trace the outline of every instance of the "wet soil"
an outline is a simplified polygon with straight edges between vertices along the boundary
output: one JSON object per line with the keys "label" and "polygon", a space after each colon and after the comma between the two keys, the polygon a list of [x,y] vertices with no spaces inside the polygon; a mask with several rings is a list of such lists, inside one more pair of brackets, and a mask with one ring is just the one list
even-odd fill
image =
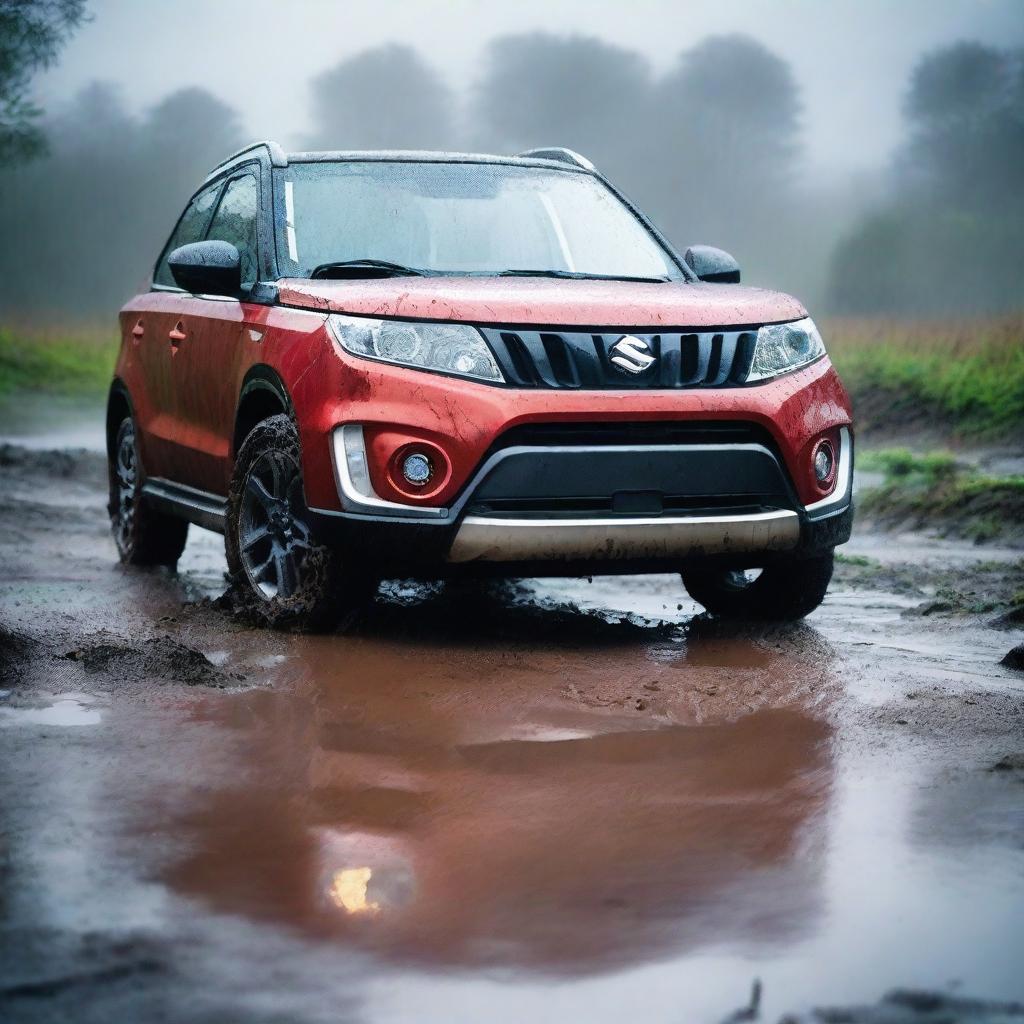
{"label": "wet soil", "polygon": [[194,529],[177,575],[118,567],[105,522],[103,464],[98,455],[0,449],[0,1019],[7,1021],[599,1021],[832,1021],[1018,1020],[1024,979],[1024,674],[999,661],[1024,638],[1013,596],[1024,587],[1018,551],[888,535],[857,535],[824,606],[798,627],[728,626],[700,616],[674,577],[603,578],[434,587],[387,583],[355,636],[301,636],[254,630],[225,611],[221,539]]}

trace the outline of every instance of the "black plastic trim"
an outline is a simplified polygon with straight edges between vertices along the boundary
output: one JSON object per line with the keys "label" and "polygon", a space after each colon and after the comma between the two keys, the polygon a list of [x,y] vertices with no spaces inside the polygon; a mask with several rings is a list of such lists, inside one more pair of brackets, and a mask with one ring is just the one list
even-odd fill
{"label": "black plastic trim", "polygon": [[162,511],[219,533],[224,533],[226,520],[225,499],[204,491],[157,477],[150,477],[143,483],[142,492],[147,502]]}

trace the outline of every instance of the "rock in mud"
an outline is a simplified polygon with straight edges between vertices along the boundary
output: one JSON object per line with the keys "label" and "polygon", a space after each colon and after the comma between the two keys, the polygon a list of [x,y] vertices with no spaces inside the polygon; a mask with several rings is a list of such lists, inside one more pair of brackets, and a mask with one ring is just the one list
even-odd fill
{"label": "rock in mud", "polygon": [[1024,642],[1011,649],[1001,660],[1000,665],[1019,671],[1024,671]]}
{"label": "rock in mud", "polygon": [[806,1015],[784,1017],[778,1024],[954,1024],[1018,1024],[1024,1020],[1024,1004],[996,1002],[933,992],[909,990],[896,990],[887,994],[879,1003],[872,1006],[816,1008]]}

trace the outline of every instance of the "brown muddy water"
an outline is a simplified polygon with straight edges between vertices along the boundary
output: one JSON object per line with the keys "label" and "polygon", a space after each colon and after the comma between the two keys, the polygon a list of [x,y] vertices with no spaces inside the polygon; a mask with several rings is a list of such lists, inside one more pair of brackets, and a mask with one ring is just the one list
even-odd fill
{"label": "brown muddy water", "polygon": [[[820,1006],[871,1003],[896,986],[1001,1000],[1024,999],[1024,678],[996,663],[1024,632],[991,629],[983,616],[920,616],[915,597],[838,583],[824,606],[799,627],[764,629],[720,626],[700,616],[673,577],[536,581],[507,586],[385,586],[365,626],[354,637],[283,636],[244,627],[211,603],[223,590],[220,539],[195,529],[177,576],[118,568],[104,522],[100,464],[95,457],[34,454],[10,459],[0,470],[0,1020],[11,1021],[337,1022],[723,1021],[747,1002],[755,977],[763,984],[762,1021]],[[857,539],[879,559],[900,562],[901,551],[883,538]],[[916,539],[932,559],[943,559],[942,544]]]}

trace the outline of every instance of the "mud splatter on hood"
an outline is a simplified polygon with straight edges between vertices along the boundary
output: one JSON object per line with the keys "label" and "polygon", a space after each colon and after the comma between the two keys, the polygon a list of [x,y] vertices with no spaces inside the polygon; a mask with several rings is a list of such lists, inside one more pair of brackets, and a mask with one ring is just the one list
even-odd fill
{"label": "mud splatter on hood", "polygon": [[795,319],[808,315],[799,301],[783,293],[734,285],[519,278],[442,277],[333,281],[286,279],[279,282],[281,303],[289,306],[357,315],[510,324],[646,327],[708,327],[761,324]]}

